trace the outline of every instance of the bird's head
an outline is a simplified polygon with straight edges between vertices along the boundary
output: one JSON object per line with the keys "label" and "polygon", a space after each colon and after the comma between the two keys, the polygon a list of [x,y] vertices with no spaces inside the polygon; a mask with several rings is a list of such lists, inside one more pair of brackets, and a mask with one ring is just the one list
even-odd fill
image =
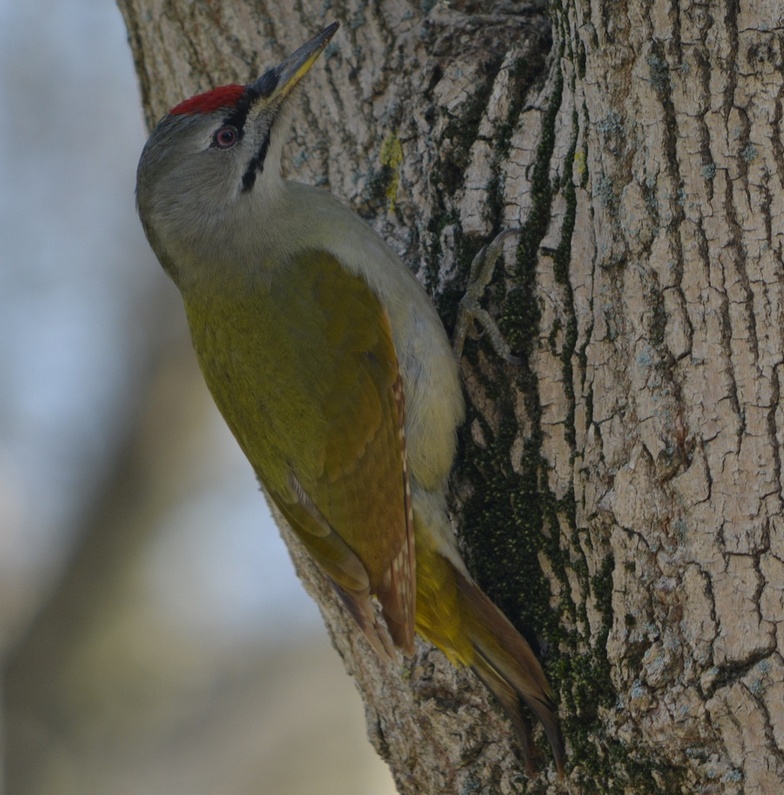
{"label": "bird's head", "polygon": [[220,248],[222,236],[235,234],[234,224],[247,216],[259,224],[259,204],[272,203],[280,184],[280,154],[286,114],[292,92],[322,52],[338,28],[337,22],[326,28],[278,65],[247,85],[231,84],[192,97],[173,107],[154,129],[143,150],[137,172],[137,205],[148,239],[167,271],[174,277],[180,265],[181,256],[207,244],[205,238]]}

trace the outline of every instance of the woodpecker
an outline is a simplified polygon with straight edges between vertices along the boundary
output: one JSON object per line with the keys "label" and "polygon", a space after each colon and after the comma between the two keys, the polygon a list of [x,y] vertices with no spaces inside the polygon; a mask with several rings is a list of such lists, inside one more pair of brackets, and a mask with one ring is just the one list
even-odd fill
{"label": "woodpecker", "polygon": [[447,482],[464,413],[457,358],[434,307],[414,275],[367,224],[326,191],[281,178],[280,162],[292,92],[334,35],[339,23],[335,22],[249,85],[227,85],[192,97],[173,107],[152,132],[143,150],[137,172],[137,207],[147,237],[162,266],[181,291],[196,356],[213,398],[268,495],[328,579],[366,639],[382,657],[415,654],[415,632],[440,649],[455,666],[469,666],[496,697],[513,722],[530,771],[533,746],[521,703],[526,704],[544,727],[559,772],[563,772],[564,752],[549,685],[530,646],[473,580],[459,554],[446,508]]}

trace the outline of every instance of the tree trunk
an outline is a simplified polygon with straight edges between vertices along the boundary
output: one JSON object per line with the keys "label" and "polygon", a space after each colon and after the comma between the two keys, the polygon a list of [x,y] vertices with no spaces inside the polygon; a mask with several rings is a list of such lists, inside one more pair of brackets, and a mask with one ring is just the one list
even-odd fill
{"label": "tree trunk", "polygon": [[[461,363],[470,406],[453,481],[453,508],[470,569],[514,623],[539,642],[545,668],[559,698],[573,792],[664,793],[773,793],[784,781],[784,666],[780,636],[784,611],[784,523],[782,505],[784,267],[782,263],[782,102],[784,46],[776,3],[553,2],[548,12],[537,2],[478,3],[346,0],[322,17],[323,3],[303,0],[294,11],[270,0],[226,5],[188,0],[122,0],[150,125],[174,102],[219,83],[254,78],[336,17],[344,24],[322,60],[308,77],[287,152],[287,174],[303,181],[323,183],[373,224],[425,282],[450,330],[474,253],[502,228],[521,227],[484,298],[523,365],[507,365],[482,338],[468,343]],[[392,768],[400,793],[563,792],[543,751],[538,781],[525,780],[509,725],[470,673],[456,671],[424,644],[404,671],[379,663],[335,603],[329,588],[288,537],[306,585],[320,603],[335,643],[366,700],[371,740]]]}

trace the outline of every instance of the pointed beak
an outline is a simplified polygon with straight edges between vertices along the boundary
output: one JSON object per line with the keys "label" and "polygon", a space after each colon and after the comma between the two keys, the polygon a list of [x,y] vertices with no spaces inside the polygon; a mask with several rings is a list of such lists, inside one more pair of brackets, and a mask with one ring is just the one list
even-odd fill
{"label": "pointed beak", "polygon": [[259,97],[271,100],[283,100],[294,88],[310,69],[329,42],[339,27],[339,22],[334,22],[298,49],[280,64],[267,72],[247,87]]}

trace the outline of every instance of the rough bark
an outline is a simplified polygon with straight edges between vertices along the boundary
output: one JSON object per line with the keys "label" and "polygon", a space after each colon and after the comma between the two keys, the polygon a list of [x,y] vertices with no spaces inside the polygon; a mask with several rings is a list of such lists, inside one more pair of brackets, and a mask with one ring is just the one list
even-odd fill
{"label": "rough bark", "polygon": [[[524,364],[504,365],[482,339],[468,344],[462,366],[470,408],[454,478],[454,512],[471,570],[513,621],[541,643],[545,666],[557,692],[570,756],[568,777],[573,792],[770,793],[784,782],[784,664],[781,637],[784,571],[781,451],[784,435],[780,390],[784,373],[782,232],[782,23],[774,2],[553,2],[547,16],[539,3],[477,3],[344,2],[323,15],[322,3],[194,3],[189,0],[122,0],[150,124],[171,104],[199,89],[257,75],[335,17],[344,27],[308,80],[288,149],[287,171],[303,181],[324,182],[378,229],[428,285],[449,329],[473,254],[501,228],[522,227],[485,299]],[[524,779],[508,726],[470,674],[454,672],[438,653],[423,647],[401,671],[380,665],[346,621],[320,577],[294,549],[301,573],[322,607],[336,644],[366,701],[371,739],[392,768],[401,793],[559,792],[551,767],[533,782]]]}

